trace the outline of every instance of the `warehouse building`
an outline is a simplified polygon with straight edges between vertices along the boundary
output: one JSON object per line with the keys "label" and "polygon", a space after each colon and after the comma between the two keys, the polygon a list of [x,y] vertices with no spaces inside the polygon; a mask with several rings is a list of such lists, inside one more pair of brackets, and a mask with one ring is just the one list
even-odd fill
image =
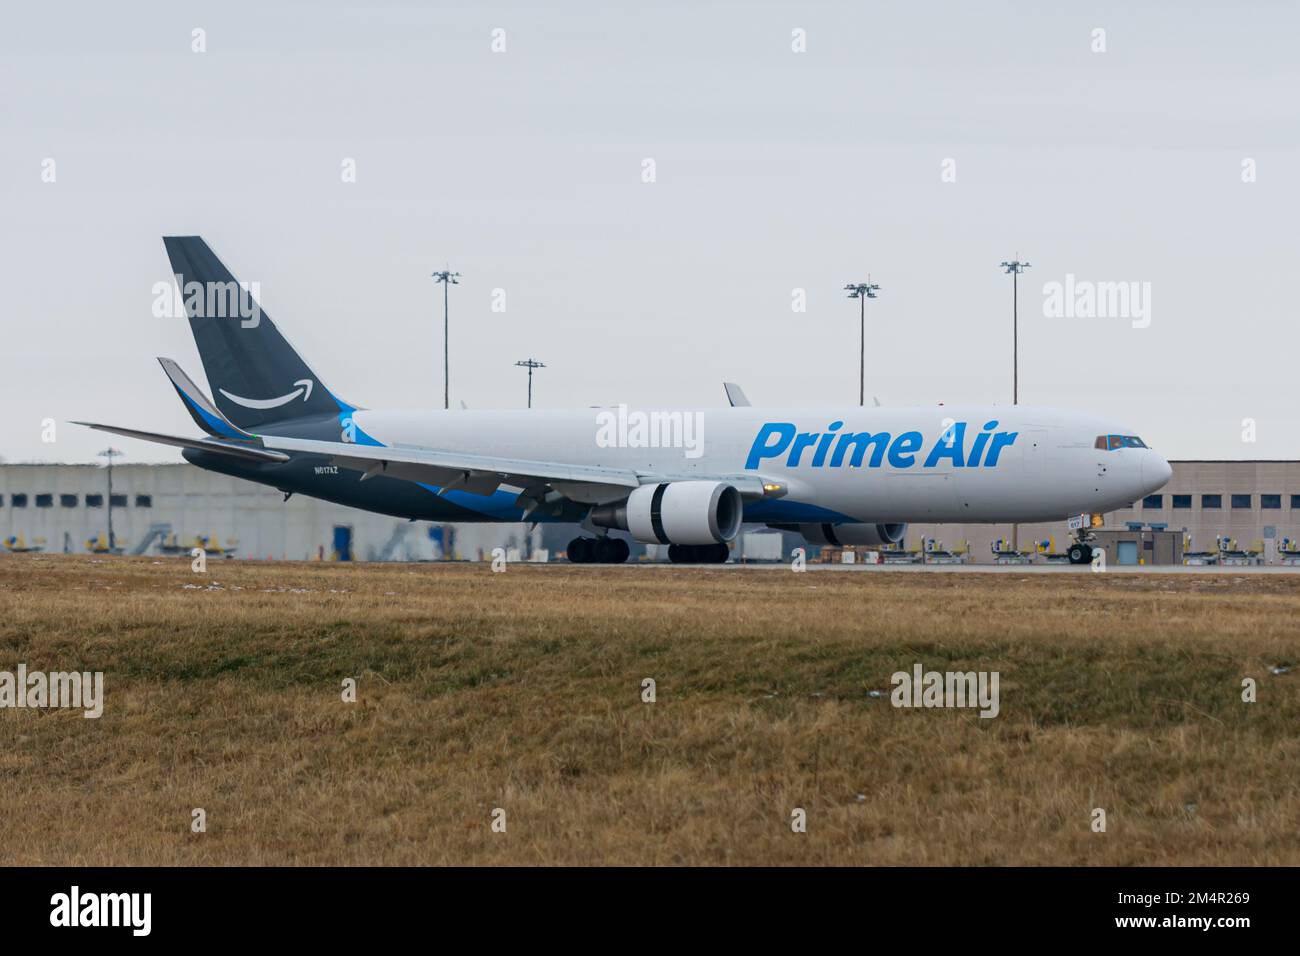
{"label": "warehouse building", "polygon": [[[1107,513],[1096,544],[1106,549],[1110,563],[1166,564],[1215,559],[1223,553],[1223,563],[1276,563],[1300,558],[1295,542],[1300,536],[1300,461],[1280,460],[1190,460],[1170,462],[1174,473],[1167,486],[1126,508]],[[1026,558],[1036,563],[1065,551],[1071,539],[1066,523],[1021,525],[1014,530],[1010,525],[915,525],[908,528],[904,549],[919,553],[931,539],[939,551],[967,551],[971,563],[1015,562]],[[1014,537],[1020,559],[1006,555]]]}
{"label": "warehouse building", "polygon": [[379,515],[296,495],[287,500],[275,489],[182,464],[114,465],[110,499],[106,467],[68,464],[4,464],[0,466],[0,539],[10,551],[35,550],[76,554],[107,547],[110,509],[115,545],[126,554],[187,553],[198,542],[212,554],[261,559],[429,560],[444,557],[478,559],[503,546],[518,560],[539,555],[540,532],[529,533],[525,525],[435,525]]}
{"label": "warehouse building", "polygon": [[[553,559],[579,530],[574,525],[475,524],[434,525],[379,515],[296,495],[286,501],[276,490],[182,464],[114,466],[111,500],[106,467],[94,465],[0,464],[0,540],[8,549],[76,553],[107,548],[110,509],[116,546],[125,553],[153,554],[186,553],[198,542],[213,554],[262,559],[434,560],[448,557],[481,561],[499,546],[514,560]],[[1220,559],[1228,563],[1276,563],[1300,558],[1300,461],[1174,461],[1169,485],[1128,508],[1106,514],[1097,541],[1113,563],[1161,564]],[[908,528],[901,557],[920,561],[927,550],[937,558],[985,564],[1059,560],[1071,541],[1065,521],[1031,525],[913,525]],[[796,535],[784,534],[779,551],[786,557],[804,542]],[[740,558],[745,540],[771,545],[771,535],[743,535],[734,552]],[[633,545],[633,561],[647,551]]]}

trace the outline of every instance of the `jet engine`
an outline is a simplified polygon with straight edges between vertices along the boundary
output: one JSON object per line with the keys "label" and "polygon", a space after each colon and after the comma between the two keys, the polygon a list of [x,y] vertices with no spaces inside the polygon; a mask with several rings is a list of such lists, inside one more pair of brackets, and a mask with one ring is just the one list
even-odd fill
{"label": "jet engine", "polygon": [[737,535],[743,516],[742,494],[733,486],[722,482],[690,480],[641,485],[622,503],[599,506],[591,511],[591,521],[594,525],[628,531],[640,542],[655,544],[708,545],[730,542]]}
{"label": "jet engine", "polygon": [[845,523],[839,524],[822,523],[818,524],[799,524],[796,529],[809,543],[821,545],[846,546],[879,546],[896,544],[903,540],[908,525],[901,523]]}

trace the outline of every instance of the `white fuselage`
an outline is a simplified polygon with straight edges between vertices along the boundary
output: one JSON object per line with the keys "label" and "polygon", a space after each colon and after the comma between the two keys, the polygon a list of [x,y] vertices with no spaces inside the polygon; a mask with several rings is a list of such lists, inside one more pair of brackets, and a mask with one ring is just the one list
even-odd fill
{"label": "white fuselage", "polygon": [[615,467],[672,480],[746,476],[782,487],[781,496],[746,503],[746,521],[979,522],[1024,522],[1054,520],[1127,506],[1168,482],[1171,467],[1159,454],[1145,447],[1097,448],[1099,436],[1136,436],[1132,429],[1078,412],[1027,405],[785,409],[742,407],[699,410],[604,408],[558,411],[357,411],[352,417],[363,432],[391,448],[406,445],[491,456]]}

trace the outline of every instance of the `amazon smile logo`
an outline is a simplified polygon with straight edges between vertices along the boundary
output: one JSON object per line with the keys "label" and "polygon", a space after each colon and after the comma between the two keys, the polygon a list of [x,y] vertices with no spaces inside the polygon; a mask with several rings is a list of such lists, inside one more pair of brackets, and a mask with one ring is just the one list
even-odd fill
{"label": "amazon smile logo", "polygon": [[308,379],[294,381],[294,386],[299,386],[289,393],[272,399],[251,399],[236,395],[222,388],[217,389],[221,395],[240,406],[251,409],[264,410],[275,408],[285,405],[301,397],[304,402],[309,399],[313,388],[313,381]]}

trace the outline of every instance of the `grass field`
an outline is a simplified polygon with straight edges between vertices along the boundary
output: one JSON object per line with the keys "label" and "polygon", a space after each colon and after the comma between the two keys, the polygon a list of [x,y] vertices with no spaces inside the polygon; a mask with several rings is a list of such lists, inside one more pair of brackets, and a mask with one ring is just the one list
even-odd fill
{"label": "grass field", "polygon": [[[0,710],[0,864],[1300,864],[1300,673],[1272,675],[1272,665],[1297,663],[1300,580],[1289,576],[1063,574],[1039,576],[513,566],[497,575],[485,565],[337,565],[210,561],[207,575],[192,574],[188,558],[153,560],[26,555],[0,557],[0,670],[103,670],[106,706],[98,721],[72,711]],[[998,670],[1001,715],[981,720],[973,710],[900,710],[889,705],[890,675],[919,663],[932,670]],[[1258,703],[1241,702],[1242,677],[1258,681]],[[642,678],[657,681],[656,703],[641,702]],[[807,810],[807,832],[791,832],[793,808]],[[191,833],[192,809],[206,810],[207,832]],[[1107,810],[1107,832],[1091,832],[1094,807]],[[357,678],[358,702],[340,699],[346,677]],[[491,832],[493,808],[505,809],[506,833]]]}

